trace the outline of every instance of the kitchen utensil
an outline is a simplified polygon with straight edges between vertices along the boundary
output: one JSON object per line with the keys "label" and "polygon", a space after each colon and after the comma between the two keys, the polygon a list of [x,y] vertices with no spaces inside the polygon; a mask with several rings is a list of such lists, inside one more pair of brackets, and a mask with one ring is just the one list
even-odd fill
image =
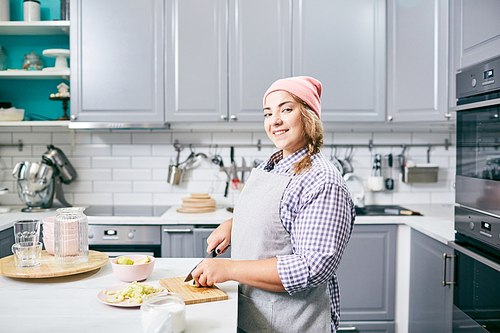
{"label": "kitchen utensil", "polygon": [[335,152],[333,155],[332,152],[334,148],[332,147],[331,155],[330,160],[333,165],[338,169],[342,176],[346,174],[342,165],[342,162],[338,159],[337,154],[337,147],[335,147]]}
{"label": "kitchen utensil", "polygon": [[33,244],[39,243],[40,231],[40,221],[35,219],[30,219],[28,220],[18,220],[14,222],[14,234],[16,243],[23,243],[30,242]]}
{"label": "kitchen utensil", "polygon": [[[150,333],[160,333],[165,332],[180,333],[184,331],[186,327],[185,306],[182,295],[172,292],[165,292],[151,297],[145,300],[141,306],[141,319],[143,332]],[[162,329],[165,325],[169,326],[169,322],[171,327],[167,330]]]}
{"label": "kitchen utensil", "polygon": [[47,145],[47,150],[42,156],[42,161],[47,164],[54,167],[58,172],[58,174],[64,184],[69,184],[78,177],[76,171],[62,150],[52,145]]}
{"label": "kitchen utensil", "polygon": [[243,156],[242,158],[242,163],[241,180],[241,181],[242,186],[245,182],[246,165],[246,162]]}
{"label": "kitchen utensil", "polygon": [[385,182],[385,186],[387,190],[393,190],[394,188],[394,181],[392,177],[393,161],[393,156],[394,155],[390,154],[388,156],[388,160],[389,174],[390,172],[389,178],[386,178]]}
{"label": "kitchen utensil", "polygon": [[232,177],[231,182],[231,188],[234,190],[238,190],[240,187],[240,181],[238,177],[238,175],[237,166],[235,161],[233,161],[231,165],[231,173]]}
{"label": "kitchen utensil", "polygon": [[183,176],[184,172],[184,169],[174,165],[169,165],[168,171],[167,182],[173,185],[179,185],[182,181]]}
{"label": "kitchen utensil", "polygon": [[384,213],[394,215],[421,215],[420,213],[415,211],[402,209],[394,209],[386,208],[385,210],[384,208]]}
{"label": "kitchen utensil", "polygon": [[373,163],[371,176],[368,179],[367,184],[367,188],[372,191],[379,191],[383,190],[384,186],[384,180],[381,173],[381,155],[376,153],[374,159]]}
{"label": "kitchen utensil", "polygon": [[215,156],[211,159],[213,163],[218,165],[220,170],[224,171],[227,177],[226,182],[224,193],[224,197],[227,197],[228,192],[229,184],[231,180],[231,176],[229,172],[224,166],[223,160],[221,156],[219,155],[213,155]]}
{"label": "kitchen utensil", "polygon": [[[80,264],[88,261],[89,252],[88,237],[88,220],[85,214],[83,213],[84,209],[83,207],[70,207],[57,209],[58,214],[55,219],[54,228],[55,261],[59,264]],[[76,237],[68,232],[68,230],[76,231]]]}
{"label": "kitchen utensil", "polygon": [[16,267],[14,261],[14,256],[10,256],[0,259],[0,274],[5,276],[17,278],[47,278],[72,275],[96,270],[103,266],[108,262],[109,258],[107,255],[101,252],[91,250],[89,253],[89,258],[88,262],[75,265],[60,265],[55,262],[55,257],[51,255],[46,251],[42,251],[41,258],[41,265],[27,270]]}
{"label": "kitchen utensil", "polygon": [[191,270],[184,281],[185,282],[187,282],[193,279],[192,274],[191,274],[194,269],[196,269],[196,268],[204,259],[209,258],[215,258],[217,256],[216,249],[213,249],[211,253],[210,253],[201,261]]}
{"label": "kitchen utensil", "polygon": [[354,151],[353,146],[350,146],[346,148],[345,156],[341,163],[342,164],[343,172],[344,175],[353,172],[352,159]]}
{"label": "kitchen utensil", "polygon": [[16,267],[24,268],[27,267],[35,267],[40,265],[41,261],[42,243],[40,242],[20,242],[12,245],[11,249],[14,254],[14,262]]}
{"label": "kitchen utensil", "polygon": [[188,283],[184,282],[184,277],[177,277],[173,278],[167,278],[159,280],[160,285],[164,287],[171,292],[175,292],[181,294],[183,298],[186,305],[193,304],[216,301],[224,300],[228,300],[228,295],[221,290],[217,286],[207,287],[191,287]]}

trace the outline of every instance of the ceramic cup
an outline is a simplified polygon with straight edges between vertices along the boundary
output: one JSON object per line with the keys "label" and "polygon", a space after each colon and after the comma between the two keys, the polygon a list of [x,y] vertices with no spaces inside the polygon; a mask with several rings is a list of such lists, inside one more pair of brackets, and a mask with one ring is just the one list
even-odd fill
{"label": "ceramic cup", "polygon": [[164,292],[144,300],[141,306],[141,319],[143,332],[167,332],[180,333],[184,331],[186,327],[185,310],[185,304],[181,295],[173,292]]}
{"label": "ceramic cup", "polygon": [[40,221],[32,219],[30,220],[18,220],[14,222],[14,229],[15,243],[28,242],[36,243],[39,242],[40,230]]}
{"label": "ceramic cup", "polygon": [[21,268],[28,267],[35,267],[40,265],[41,261],[42,243],[40,242],[32,243],[34,242],[22,242],[13,244],[11,248],[14,255],[14,261],[16,266]]}
{"label": "ceramic cup", "polygon": [[381,191],[383,190],[385,185],[384,182],[384,178],[380,176],[371,176],[368,178],[367,187],[368,189],[372,191]]}

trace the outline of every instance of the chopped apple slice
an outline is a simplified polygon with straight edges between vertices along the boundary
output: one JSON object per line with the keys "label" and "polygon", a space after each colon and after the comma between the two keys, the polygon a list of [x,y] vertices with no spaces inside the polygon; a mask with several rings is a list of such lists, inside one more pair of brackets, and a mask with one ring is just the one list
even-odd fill
{"label": "chopped apple slice", "polygon": [[120,256],[117,261],[117,264],[124,265],[133,265],[134,263],[134,261],[133,260],[128,258],[124,256]]}
{"label": "chopped apple slice", "polygon": [[148,263],[150,260],[149,256],[145,256],[145,257],[141,259],[136,261],[134,264],[139,264]]}

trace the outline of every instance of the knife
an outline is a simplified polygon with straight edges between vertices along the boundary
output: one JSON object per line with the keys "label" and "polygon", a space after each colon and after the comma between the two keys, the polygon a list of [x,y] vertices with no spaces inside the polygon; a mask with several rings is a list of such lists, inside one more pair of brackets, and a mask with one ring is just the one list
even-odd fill
{"label": "knife", "polygon": [[202,261],[206,259],[212,257],[210,258],[215,258],[217,256],[216,249],[217,248],[214,248],[211,253],[210,253],[201,261],[190,271],[188,275],[184,281],[185,282],[187,282],[193,279],[192,273]]}

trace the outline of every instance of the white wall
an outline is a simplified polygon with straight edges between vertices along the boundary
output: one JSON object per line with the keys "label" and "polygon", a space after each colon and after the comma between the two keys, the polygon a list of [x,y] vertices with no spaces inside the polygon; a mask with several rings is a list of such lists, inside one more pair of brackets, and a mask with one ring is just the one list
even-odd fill
{"label": "white wall", "polygon": [[[196,152],[203,152],[209,155],[216,152],[223,156],[225,165],[229,165],[229,147],[215,149],[215,145],[257,144],[259,139],[265,144],[271,144],[260,124],[237,124],[240,126],[222,126],[181,127],[169,130],[133,130],[72,131],[63,127],[0,127],[0,144],[17,143],[20,138],[24,145],[22,152],[16,147],[0,146],[0,186],[9,188],[9,193],[0,197],[0,205],[22,205],[17,193],[16,184],[11,174],[13,166],[20,161],[39,161],[50,143],[63,150],[78,173],[78,180],[68,185],[63,185],[65,196],[68,202],[77,205],[182,205],[181,199],[191,193],[207,192],[216,199],[218,205],[232,205],[239,192],[231,189],[227,198],[223,197],[226,177],[210,159],[198,162],[196,168],[187,173],[181,185],[173,186],[166,182],[169,163],[175,160],[174,142],[213,145],[213,148],[195,148]],[[399,181],[397,157],[393,171],[395,186],[394,191],[372,192],[367,191],[366,204],[398,204],[410,209],[412,204],[454,204],[455,152],[455,135],[453,127],[448,126],[404,128],[369,126],[362,127],[343,125],[336,128],[326,126],[325,144],[367,144],[371,138],[374,144],[443,144],[446,138],[454,145],[447,150],[443,147],[432,147],[430,163],[440,166],[437,183],[406,184]],[[370,176],[373,153],[399,155],[403,149],[396,147],[375,148],[371,151],[366,147],[354,149],[353,171],[365,181]],[[255,147],[235,147],[236,162],[241,166],[241,158],[245,157],[247,165],[252,164],[255,159],[264,160],[275,150],[269,146],[259,150]],[[427,147],[410,147],[406,153],[407,159],[413,159],[417,164],[426,162]],[[181,162],[189,155],[189,147],[181,152]],[[325,148],[322,152],[329,158],[333,149]],[[345,147],[337,150],[338,157],[344,157]],[[352,191],[358,191],[357,184],[349,182]],[[383,175],[389,176],[386,168]]]}

